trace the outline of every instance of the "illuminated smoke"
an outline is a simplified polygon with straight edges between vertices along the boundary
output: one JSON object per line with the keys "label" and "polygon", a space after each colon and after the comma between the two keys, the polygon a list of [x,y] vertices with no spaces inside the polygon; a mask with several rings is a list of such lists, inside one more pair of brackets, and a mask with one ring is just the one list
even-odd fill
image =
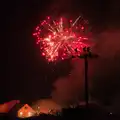
{"label": "illuminated smoke", "polygon": [[76,102],[80,99],[83,100],[83,85],[84,73],[83,69],[84,71],[84,66],[83,62],[84,62],[83,60],[75,59],[74,58],[71,62],[71,63],[73,67],[73,68],[70,73],[70,75],[66,75],[68,76],[58,78],[54,84],[55,88],[56,88],[52,93],[52,95],[53,99],[54,99],[60,104],[66,105],[69,104]]}
{"label": "illuminated smoke", "polygon": [[[119,76],[120,66],[120,46],[119,48],[120,43],[119,38],[120,40],[120,32],[118,31],[107,31],[95,36],[96,41],[96,45],[93,49],[94,54],[95,53],[98,53],[99,57],[100,58],[89,60],[89,77],[90,95],[91,97],[99,102],[106,104],[109,104],[109,102],[113,101],[116,94],[118,94],[119,86],[119,82],[120,74]],[[78,98],[79,97],[80,100],[83,100],[84,88],[84,61],[82,60],[74,59],[73,69],[71,72],[71,75],[63,78],[58,79],[54,84],[56,88],[56,91],[53,92],[53,98],[59,98],[58,100],[63,102],[67,101],[66,103],[71,100],[75,101],[75,94]]]}
{"label": "illuminated smoke", "polygon": [[107,104],[111,104],[112,100],[114,99],[114,95],[118,93],[117,92],[119,88],[118,86],[119,82],[120,74],[119,76],[120,64],[120,46],[119,48],[120,42],[120,31],[114,30],[108,30],[96,36],[97,44],[95,48],[94,49],[95,52],[99,54],[100,57],[92,63],[93,68],[92,87],[92,96],[93,96],[100,101]]}

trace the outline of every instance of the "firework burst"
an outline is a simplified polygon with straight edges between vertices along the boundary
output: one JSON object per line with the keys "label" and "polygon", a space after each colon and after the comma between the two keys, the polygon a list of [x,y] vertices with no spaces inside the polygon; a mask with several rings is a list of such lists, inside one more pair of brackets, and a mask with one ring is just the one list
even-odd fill
{"label": "firework burst", "polygon": [[61,18],[57,20],[52,19],[51,17],[47,17],[45,21],[44,19],[36,28],[34,33],[33,34],[37,39],[36,43],[40,45],[40,48],[42,52],[42,55],[45,56],[48,61],[52,61],[61,60],[68,58],[73,55],[74,56],[80,55],[82,52],[84,47],[89,46],[89,44],[85,41],[88,41],[88,36],[86,33],[86,32],[88,28],[88,21],[83,19],[80,15],[74,22],[72,20],[68,20],[64,18]]}

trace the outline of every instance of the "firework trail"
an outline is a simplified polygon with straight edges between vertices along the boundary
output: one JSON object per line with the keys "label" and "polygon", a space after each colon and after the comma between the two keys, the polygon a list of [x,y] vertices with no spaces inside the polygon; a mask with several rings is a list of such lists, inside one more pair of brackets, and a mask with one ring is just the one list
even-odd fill
{"label": "firework trail", "polygon": [[[33,33],[34,37],[35,35],[37,39],[37,44],[40,44],[40,48],[42,51],[42,55],[45,56],[48,61],[64,60],[64,59],[68,58],[73,55],[74,56],[80,55],[84,47],[89,46],[86,41],[88,41],[88,36],[87,38],[85,32],[88,27],[88,21],[84,20],[80,15],[73,23],[72,20],[68,20],[64,18],[60,18],[59,20],[54,20],[50,17],[48,15],[47,19],[42,21],[36,28],[35,33]],[[75,51],[76,49],[77,51],[77,52]]]}

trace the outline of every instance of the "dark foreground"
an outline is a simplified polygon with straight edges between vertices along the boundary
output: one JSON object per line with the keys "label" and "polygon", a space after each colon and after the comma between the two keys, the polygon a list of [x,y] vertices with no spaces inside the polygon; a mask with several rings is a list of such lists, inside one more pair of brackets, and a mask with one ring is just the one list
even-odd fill
{"label": "dark foreground", "polygon": [[0,116],[0,120],[67,120],[71,119],[76,120],[80,119],[83,120],[120,120],[120,117],[119,117],[115,115],[109,115],[108,113],[101,109],[96,108],[92,107],[94,108],[87,108],[87,109],[84,107],[79,107],[75,108],[63,109],[64,110],[60,113],[56,113],[56,115],[42,114],[39,116],[28,118],[23,118],[25,119],[18,118],[14,116],[11,116],[11,113],[5,114],[1,114]]}

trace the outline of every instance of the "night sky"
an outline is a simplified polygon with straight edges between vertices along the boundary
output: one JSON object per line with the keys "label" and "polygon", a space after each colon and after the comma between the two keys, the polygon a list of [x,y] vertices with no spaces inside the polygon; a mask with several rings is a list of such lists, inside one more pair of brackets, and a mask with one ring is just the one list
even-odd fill
{"label": "night sky", "polygon": [[2,34],[1,40],[5,44],[1,44],[2,52],[3,58],[2,56],[3,61],[1,63],[1,71],[3,72],[1,78],[1,102],[10,100],[15,99],[19,99],[23,102],[31,102],[41,98],[48,97],[51,91],[51,82],[45,76],[50,74],[49,71],[50,69],[45,60],[40,55],[39,48],[36,44],[32,34],[36,25],[38,24],[40,20],[44,19],[45,16],[50,15],[68,15],[76,17],[81,13],[89,20],[93,28],[93,33],[98,34],[102,32],[110,24],[115,27],[120,25],[118,24],[120,19],[118,9],[119,11],[119,2],[110,0],[72,0],[68,0],[68,2],[64,0],[58,0],[58,2],[55,0],[29,0],[28,2],[16,1],[8,1],[2,5],[2,11],[3,15],[1,25],[2,23],[3,28],[1,28]]}

